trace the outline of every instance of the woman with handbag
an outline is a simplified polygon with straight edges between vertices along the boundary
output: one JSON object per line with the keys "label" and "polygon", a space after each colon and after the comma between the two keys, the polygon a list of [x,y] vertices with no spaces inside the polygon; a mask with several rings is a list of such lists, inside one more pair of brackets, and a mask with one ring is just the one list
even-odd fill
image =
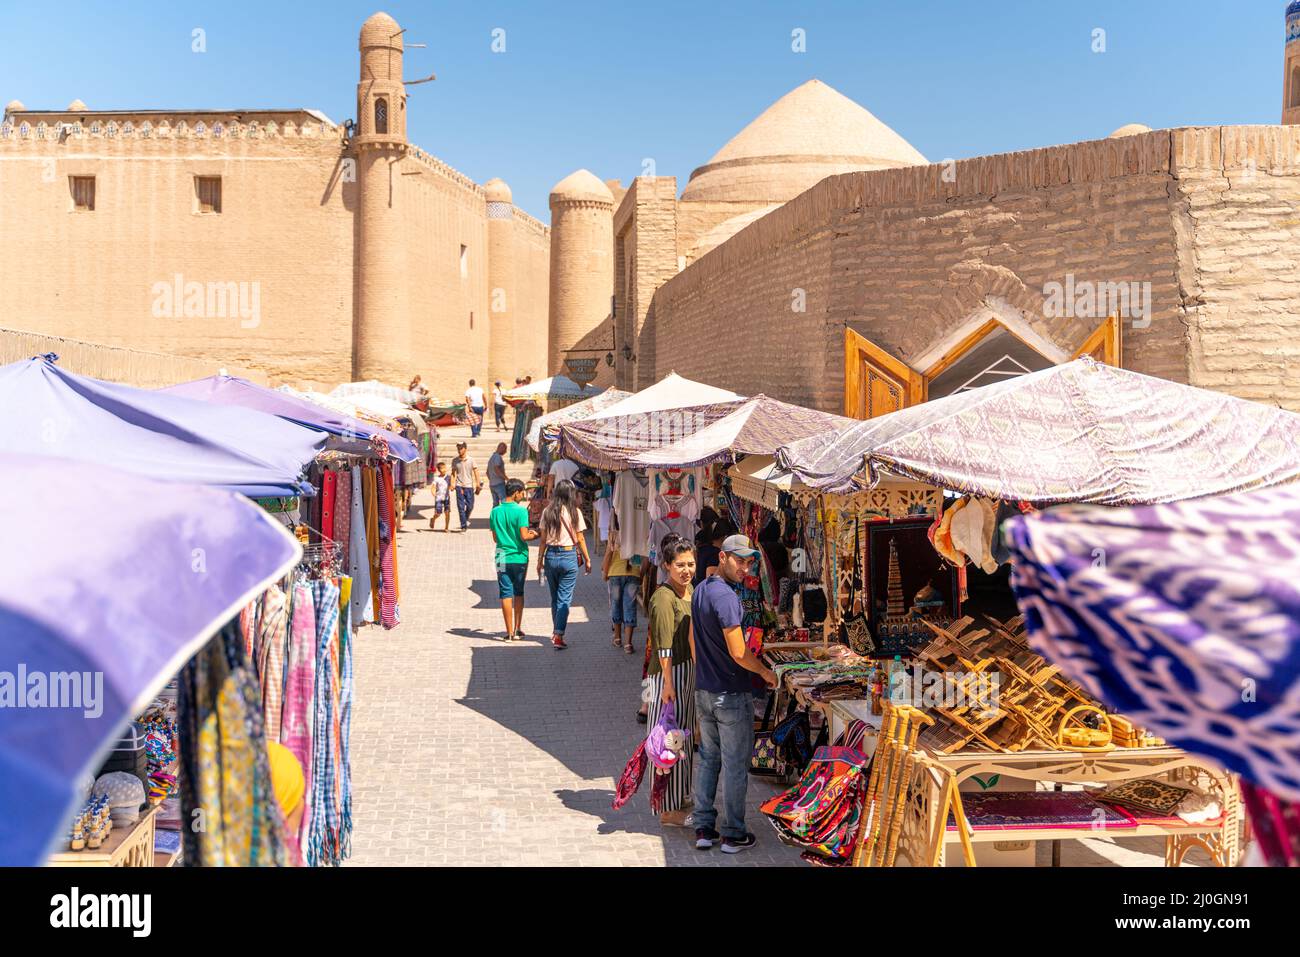
{"label": "woman with handbag", "polygon": [[[649,603],[649,644],[654,648],[648,669],[650,687],[648,720],[652,727],[658,723],[662,709],[669,703],[674,705],[678,727],[693,732],[696,720],[694,663],[691,629],[691,602],[696,561],[694,544],[679,536],[671,534],[662,539],[659,555],[668,579],[656,588]],[[658,812],[663,826],[691,827],[689,814],[693,768],[693,749],[689,747],[668,773],[666,782],[657,782],[652,792],[652,809]]]}
{"label": "woman with handbag", "polygon": [[551,497],[540,519],[539,577],[545,577],[550,591],[553,626],[552,646],[558,651],[567,647],[564,637],[579,568],[591,573],[591,563],[585,540],[586,523],[578,504],[576,487],[571,481],[563,480],[556,483]]}

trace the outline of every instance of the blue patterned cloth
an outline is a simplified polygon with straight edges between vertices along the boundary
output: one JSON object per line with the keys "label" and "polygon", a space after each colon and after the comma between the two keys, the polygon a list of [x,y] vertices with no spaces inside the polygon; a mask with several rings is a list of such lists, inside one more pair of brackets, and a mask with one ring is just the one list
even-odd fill
{"label": "blue patterned cloth", "polygon": [[1012,518],[1003,528],[1013,551],[1012,587],[1025,617],[1031,646],[1105,703],[1179,747],[1211,759],[1282,798],[1300,801],[1300,487],[1293,486],[1154,506],[1123,508],[1064,506],[1037,515]]}

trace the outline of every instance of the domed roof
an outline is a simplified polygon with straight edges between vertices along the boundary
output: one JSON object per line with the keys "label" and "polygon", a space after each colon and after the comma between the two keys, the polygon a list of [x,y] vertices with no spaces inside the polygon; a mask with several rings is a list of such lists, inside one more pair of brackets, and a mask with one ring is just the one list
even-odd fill
{"label": "domed roof", "polygon": [[562,180],[552,189],[549,202],[564,201],[592,201],[613,204],[613,194],[603,181],[586,169],[579,169]]}
{"label": "domed roof", "polygon": [[681,197],[683,201],[701,200],[785,202],[827,176],[850,171],[890,168],[928,163],[925,157],[894,131],[860,105],[819,80],[813,78],[777,100],[716,153],[708,163],[694,171]]}
{"label": "domed roof", "polygon": [[17,99],[13,99],[6,105],[5,110],[6,113],[20,111],[24,111],[25,107],[23,103]]}
{"label": "domed roof", "polygon": [[771,204],[727,219],[719,223],[702,235],[691,250],[690,257],[692,261],[699,258],[709,251],[727,241],[747,226],[779,207],[782,204]]}
{"label": "domed roof", "polygon": [[88,108],[82,100],[78,99],[74,99],[67,107],[67,111],[74,112],[83,112],[88,111]]}
{"label": "domed roof", "polygon": [[1139,123],[1131,123],[1122,126],[1110,133],[1107,138],[1116,138],[1138,134],[1152,131],[1150,127]]}
{"label": "domed roof", "polygon": [[369,17],[362,26],[360,34],[360,44],[362,48],[369,46],[390,46],[396,49],[403,49],[403,39],[400,34],[401,28],[391,16],[384,12],[377,12]]}
{"label": "domed roof", "polygon": [[499,178],[492,178],[484,184],[485,195],[487,202],[493,202],[512,203],[512,193],[509,187],[504,181]]}

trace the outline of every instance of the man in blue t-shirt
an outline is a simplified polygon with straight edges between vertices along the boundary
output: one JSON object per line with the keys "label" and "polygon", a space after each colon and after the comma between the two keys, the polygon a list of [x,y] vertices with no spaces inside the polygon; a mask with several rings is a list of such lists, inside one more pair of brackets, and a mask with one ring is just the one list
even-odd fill
{"label": "man in blue t-shirt", "polygon": [[[697,849],[706,850],[721,838],[723,853],[737,853],[754,845],[756,837],[745,829],[747,783],[754,742],[753,675],[759,675],[771,689],[777,687],[777,677],[747,648],[741,624],[743,615],[741,603],[731,584],[741,582],[759,553],[746,536],[737,534],[727,537],[720,546],[717,572],[696,587],[692,599],[693,656],[696,669],[696,703],[700,735],[694,818]],[[723,781],[721,835],[714,827],[718,817],[715,800],[720,775]]]}

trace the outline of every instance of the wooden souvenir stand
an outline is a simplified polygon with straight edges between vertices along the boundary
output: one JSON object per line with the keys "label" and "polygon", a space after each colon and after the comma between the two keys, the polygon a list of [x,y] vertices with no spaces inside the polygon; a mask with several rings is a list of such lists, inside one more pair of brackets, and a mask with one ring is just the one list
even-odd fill
{"label": "wooden souvenir stand", "polygon": [[155,854],[155,820],[160,805],[152,805],[142,812],[139,822],[129,827],[119,826],[112,829],[100,847],[95,849],[87,848],[80,851],[65,850],[51,855],[47,864],[56,867],[140,867],[173,866],[180,854],[167,855]]}

